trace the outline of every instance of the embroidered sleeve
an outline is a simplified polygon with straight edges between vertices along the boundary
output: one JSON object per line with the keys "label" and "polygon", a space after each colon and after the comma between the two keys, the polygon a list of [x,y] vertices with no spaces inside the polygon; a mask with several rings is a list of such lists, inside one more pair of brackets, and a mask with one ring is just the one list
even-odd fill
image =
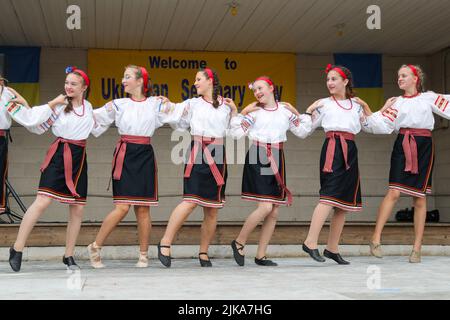
{"label": "embroidered sleeve", "polygon": [[189,129],[192,116],[193,108],[192,110],[193,106],[191,103],[191,99],[187,99],[189,100],[186,100],[181,103],[173,104],[174,106],[173,107],[175,112],[174,116],[173,121],[168,122],[173,129],[181,131],[185,131]]}
{"label": "embroidered sleeve", "polygon": [[157,128],[165,124],[170,124],[175,126],[181,121],[183,116],[186,117],[187,115],[186,107],[183,103],[177,104],[169,102],[164,103],[163,104],[161,100],[157,100]]}
{"label": "embroidered sleeve", "polygon": [[367,117],[364,117],[364,119],[361,123],[363,131],[370,133],[377,134],[389,134],[393,132],[395,128],[395,121],[397,117],[398,111],[396,108],[392,107],[387,109],[383,112],[378,111]]}
{"label": "embroidered sleeve", "polygon": [[12,118],[17,122],[25,127],[31,132],[38,134],[42,134],[49,130],[58,117],[61,111],[66,107],[63,105],[56,107],[54,112],[47,104],[45,105],[37,106],[30,108],[13,102],[9,102],[6,106],[8,112]]}
{"label": "embroidered sleeve", "polygon": [[113,124],[115,120],[116,114],[119,110],[118,104],[113,100],[109,102],[104,106],[93,111],[94,122],[94,126],[91,132],[96,138],[108,130],[109,127]]}
{"label": "embroidered sleeve", "polygon": [[431,96],[430,96],[432,103],[432,111],[442,117],[448,119],[450,119],[450,95],[446,95],[438,94],[435,93]]}
{"label": "embroidered sleeve", "polygon": [[299,115],[301,116],[297,116],[293,112],[289,118],[289,128],[292,133],[297,136],[301,138],[306,138],[312,131],[312,123],[311,116],[304,114]]}
{"label": "embroidered sleeve", "polygon": [[250,114],[248,114],[244,116],[240,114],[236,115],[231,118],[229,127],[226,134],[234,139],[239,139],[248,134],[248,131],[252,128],[255,123],[255,118]]}
{"label": "embroidered sleeve", "polygon": [[323,118],[324,118],[325,114],[325,112],[324,107],[319,107],[321,108],[318,108],[313,111],[311,116],[312,126],[311,132],[321,126]]}

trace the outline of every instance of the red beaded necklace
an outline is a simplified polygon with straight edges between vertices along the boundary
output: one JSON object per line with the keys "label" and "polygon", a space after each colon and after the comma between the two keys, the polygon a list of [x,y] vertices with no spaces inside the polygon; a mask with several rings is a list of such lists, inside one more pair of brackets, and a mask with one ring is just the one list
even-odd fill
{"label": "red beaded necklace", "polygon": [[130,99],[135,102],[142,102],[146,101],[148,97],[144,97],[144,99],[140,100],[135,99],[131,96],[130,95]]}
{"label": "red beaded necklace", "polygon": [[73,107],[73,110],[72,110],[75,115],[81,117],[83,117],[85,113],[85,109],[84,98],[82,101],[82,108],[83,106],[82,112],[83,113],[79,114],[75,111],[75,107]]}
{"label": "red beaded necklace", "polygon": [[263,108],[264,110],[269,111],[276,111],[278,108],[278,103],[279,102],[275,101],[276,103],[276,107],[274,108],[270,108],[272,109],[264,107]]}
{"label": "red beaded necklace", "polygon": [[416,92],[418,93],[409,96],[405,95],[403,95],[403,98],[413,98],[421,94],[419,93],[421,92]]}
{"label": "red beaded necklace", "polygon": [[350,101],[350,108],[346,108],[341,105],[335,97],[334,95],[332,96],[334,100],[338,106],[345,110],[351,110],[353,106],[352,101],[353,100],[349,99]]}
{"label": "red beaded necklace", "polygon": [[[223,97],[220,96],[218,97],[219,105],[223,104]],[[207,100],[206,99],[204,96],[201,96],[204,101],[212,105],[213,105],[213,102],[211,102]]]}

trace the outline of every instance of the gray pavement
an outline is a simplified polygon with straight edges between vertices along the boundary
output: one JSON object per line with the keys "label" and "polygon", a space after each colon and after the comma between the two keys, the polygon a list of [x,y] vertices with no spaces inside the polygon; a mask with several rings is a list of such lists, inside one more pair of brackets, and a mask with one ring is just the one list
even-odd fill
{"label": "gray pavement", "polygon": [[24,261],[21,272],[14,273],[6,261],[0,262],[0,299],[161,299],[226,300],[267,299],[272,300],[285,299],[290,300],[319,299],[450,299],[450,256],[423,256],[421,264],[409,264],[407,256],[387,256],[382,259],[364,256],[347,257],[352,265],[340,266],[329,260],[324,263],[318,263],[306,257],[286,258],[273,259],[279,263],[279,267],[267,267],[257,266],[249,256],[244,267],[238,267],[232,259],[212,259],[213,268],[201,268],[197,259],[173,259],[171,268],[165,269],[156,258],[151,258],[149,267],[144,269],[134,268],[135,260],[104,260],[108,268],[93,270],[87,260],[78,260],[82,270],[78,272],[68,272],[60,261]]}

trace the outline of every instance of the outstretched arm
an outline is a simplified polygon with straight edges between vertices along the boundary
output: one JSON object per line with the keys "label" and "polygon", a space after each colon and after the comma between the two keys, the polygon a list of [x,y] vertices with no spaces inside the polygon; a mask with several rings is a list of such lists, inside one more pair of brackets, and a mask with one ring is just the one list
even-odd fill
{"label": "outstretched arm", "polygon": [[250,113],[258,110],[262,108],[257,106],[258,102],[254,102],[248,105],[242,110],[241,110],[240,114],[243,116],[245,116]]}
{"label": "outstretched arm", "polygon": [[68,102],[64,95],[60,95],[45,105],[30,108],[23,105],[24,99],[20,96],[17,97],[9,102],[7,108],[9,114],[14,120],[25,127],[30,131],[37,134],[42,134],[47,131],[58,117],[59,113],[64,109]]}
{"label": "outstretched arm", "polygon": [[395,102],[397,101],[397,97],[390,97],[386,102],[382,109],[368,116],[366,115],[361,115],[361,123],[363,131],[370,133],[377,134],[389,134],[393,132],[395,128],[395,124],[397,117],[398,111],[395,106]]}
{"label": "outstretched arm", "polygon": [[363,100],[358,97],[355,97],[354,99],[357,103],[361,105],[363,111],[365,116],[369,116],[372,115],[372,112],[368,104]]}
{"label": "outstretched arm", "polygon": [[442,117],[450,120],[450,95],[448,95],[433,93],[435,94],[431,97],[432,103],[432,111]]}
{"label": "outstretched arm", "polygon": [[244,108],[241,113],[237,114],[237,107],[235,116],[231,116],[229,127],[226,134],[234,139],[239,139],[247,135],[249,131],[253,126],[256,120],[250,113],[258,110],[261,108],[256,106],[258,102],[253,102]]}
{"label": "outstretched arm", "polygon": [[93,115],[95,124],[91,132],[91,134],[97,137],[106,132],[115,120],[116,113],[118,110],[118,106],[112,101],[108,102],[105,106],[93,110]]}
{"label": "outstretched arm", "polygon": [[321,126],[322,120],[325,114],[323,107],[324,105],[322,99],[318,99],[320,100],[317,100],[307,108],[305,114],[310,116],[311,118],[311,134],[317,127]]}
{"label": "outstretched arm", "polygon": [[310,115],[302,114],[298,116],[292,112],[291,115],[289,119],[290,125],[289,123],[289,128],[292,133],[298,137],[305,139],[312,131],[312,122],[311,117]]}
{"label": "outstretched arm", "polygon": [[30,107],[28,103],[24,97],[19,94],[16,90],[10,87],[8,87],[7,90],[14,95],[14,99],[13,97],[12,101],[25,106],[29,108]]}
{"label": "outstretched arm", "polygon": [[299,117],[300,115],[299,111],[292,105],[291,104],[287,102],[283,102],[284,107],[294,114]]}

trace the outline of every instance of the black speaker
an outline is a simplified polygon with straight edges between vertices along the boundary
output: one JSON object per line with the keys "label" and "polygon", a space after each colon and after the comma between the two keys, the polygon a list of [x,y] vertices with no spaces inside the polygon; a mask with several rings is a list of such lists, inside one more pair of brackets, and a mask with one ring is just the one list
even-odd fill
{"label": "black speaker", "polygon": [[[398,222],[413,222],[414,220],[414,207],[409,208],[411,209],[407,208],[397,211],[395,217]],[[427,210],[426,217],[426,222],[439,222],[440,217],[439,210],[435,209],[434,210],[428,211]]]}

